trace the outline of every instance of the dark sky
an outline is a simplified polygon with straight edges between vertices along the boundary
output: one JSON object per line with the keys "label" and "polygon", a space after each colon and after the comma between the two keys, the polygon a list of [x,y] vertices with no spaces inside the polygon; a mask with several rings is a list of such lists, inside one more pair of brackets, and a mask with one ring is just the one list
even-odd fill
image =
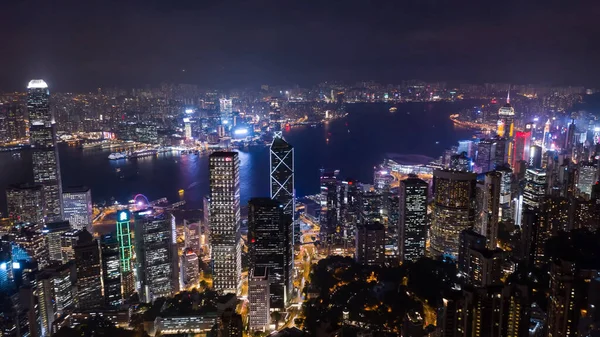
{"label": "dark sky", "polygon": [[0,90],[22,89],[30,78],[45,78],[55,90],[83,91],[99,86],[140,86],[168,81],[224,87],[270,83],[290,83],[309,84],[324,80],[355,80],[370,79],[387,82],[413,78],[472,82],[501,81],[516,83],[551,82],[557,84],[579,84],[600,86],[600,0],[397,0],[384,1],[352,0],[219,0],[0,0]]}

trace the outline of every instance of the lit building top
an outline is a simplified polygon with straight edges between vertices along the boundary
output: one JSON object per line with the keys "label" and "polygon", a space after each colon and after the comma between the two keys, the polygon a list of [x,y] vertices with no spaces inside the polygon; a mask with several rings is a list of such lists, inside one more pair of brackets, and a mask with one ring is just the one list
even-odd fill
{"label": "lit building top", "polygon": [[31,80],[28,84],[27,88],[29,89],[40,88],[48,88],[48,87],[47,83],[43,80],[39,79],[34,79],[36,80]]}

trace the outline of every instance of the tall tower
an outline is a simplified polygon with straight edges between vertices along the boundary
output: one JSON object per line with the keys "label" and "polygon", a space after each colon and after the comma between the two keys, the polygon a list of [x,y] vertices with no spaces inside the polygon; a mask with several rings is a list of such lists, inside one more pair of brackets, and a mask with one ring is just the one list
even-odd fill
{"label": "tall tower", "polygon": [[425,255],[425,246],[428,228],[427,219],[427,209],[428,183],[416,177],[410,177],[400,182],[399,213],[399,237],[398,241],[400,258],[403,262],[410,261],[414,262]]}
{"label": "tall tower", "polygon": [[98,240],[94,239],[91,234],[84,229],[80,236],[77,244],[74,248],[75,254],[75,260],[77,272],[77,287],[78,309],[85,310],[99,308],[104,306],[102,270],[102,259],[100,246]]}
{"label": "tall tower", "polygon": [[300,231],[299,224],[296,224],[295,219],[294,160],[294,148],[281,137],[281,132],[277,132],[274,137],[273,141],[270,148],[270,197],[280,202],[283,206],[283,210],[284,214],[291,216],[292,221],[291,225],[292,227],[293,240],[292,244],[298,244],[300,241]]}
{"label": "tall tower", "polygon": [[104,297],[106,306],[115,308],[119,306],[123,297],[122,286],[122,278],[120,266],[119,244],[117,238],[113,233],[102,235],[100,243],[102,259],[102,274],[104,290]]}
{"label": "tall tower", "polygon": [[268,268],[270,287],[270,308],[283,310],[291,294],[293,266],[293,249],[290,216],[283,213],[283,206],[280,202],[267,198],[254,198],[249,201],[248,222],[249,264],[249,269],[254,270],[261,267]]}
{"label": "tall tower", "polygon": [[478,218],[476,222],[477,231],[482,235],[486,237],[487,242],[486,247],[492,250],[496,248],[498,239],[498,230],[500,201],[500,195],[502,179],[502,174],[499,172],[491,171],[486,174],[480,190],[481,196],[480,205],[478,205],[479,211]]}
{"label": "tall tower", "polygon": [[135,240],[137,264],[138,268],[137,273],[138,279],[141,284],[141,297],[147,302],[151,302],[160,297],[165,297],[172,296],[179,288],[178,267],[177,269],[178,259],[176,241],[175,217],[171,214],[150,209],[135,213]]}
{"label": "tall tower", "polygon": [[118,243],[120,270],[121,276],[122,292],[123,298],[128,298],[135,290],[135,284],[134,275],[132,267],[133,251],[133,240],[131,224],[131,213],[127,210],[122,210],[117,213],[116,230],[116,239]]}
{"label": "tall tower", "polygon": [[240,164],[238,152],[214,152],[209,158],[210,208],[210,217],[213,272],[213,286],[215,290],[227,293],[240,294],[241,278],[241,265],[240,222]]}
{"label": "tall tower", "polygon": [[63,219],[62,190],[58,150],[57,148],[56,125],[49,106],[49,92],[47,84],[42,80],[31,80],[28,85],[27,107],[29,116],[30,132],[30,144],[33,150],[32,155],[34,183],[43,185],[46,216],[46,221],[55,221]]}
{"label": "tall tower", "polygon": [[435,170],[433,175],[434,183],[434,206],[430,236],[431,234],[430,246],[432,255],[446,254],[457,257],[459,245],[459,236],[460,232],[474,226],[475,212],[475,204],[476,174],[472,173],[443,170]]}

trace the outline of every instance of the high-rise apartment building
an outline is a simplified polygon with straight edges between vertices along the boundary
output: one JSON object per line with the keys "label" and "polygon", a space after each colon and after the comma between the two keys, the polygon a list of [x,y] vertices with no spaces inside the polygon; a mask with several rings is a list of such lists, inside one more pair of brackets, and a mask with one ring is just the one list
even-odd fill
{"label": "high-rise apartment building", "polygon": [[90,188],[81,186],[79,187],[71,187],[65,188],[62,195],[63,197],[63,205],[64,219],[69,221],[72,228],[81,230],[84,228],[91,232],[92,230],[92,201]]}
{"label": "high-rise apartment building", "polygon": [[241,281],[241,248],[239,227],[240,223],[240,164],[238,152],[214,152],[209,158],[210,206],[211,251],[213,266],[213,286],[216,291],[239,294]]}
{"label": "high-rise apartment building", "polygon": [[293,258],[293,240],[291,222],[291,217],[283,212],[284,207],[279,201],[267,198],[254,198],[249,201],[248,226],[249,268],[263,267],[268,268],[270,284],[270,308],[284,310],[291,293],[292,288]]}
{"label": "high-rise apartment building", "polygon": [[30,144],[32,148],[32,155],[34,183],[42,185],[44,194],[44,207],[48,221],[62,220],[63,216],[62,203],[62,192],[61,177],[57,144],[56,125],[49,106],[49,99],[50,95],[47,84],[42,80],[33,80],[29,82],[27,89],[27,106],[29,118],[29,124]]}
{"label": "high-rise apartment building", "polygon": [[281,133],[276,133],[270,148],[270,197],[280,202],[283,206],[283,212],[291,217],[292,221],[294,240],[293,244],[298,244],[300,239],[300,233],[299,222],[296,226],[295,219],[295,202],[294,171],[294,148],[282,138]]}
{"label": "high-rise apartment building", "polygon": [[407,179],[401,181],[399,191],[399,212],[398,235],[398,249],[401,261],[405,262],[409,261],[414,262],[425,255],[425,247],[428,229],[427,215],[428,183],[414,176],[412,176]]}
{"label": "high-rise apartment building", "polygon": [[474,226],[475,214],[476,174],[472,173],[443,170],[434,170],[433,183],[434,195],[432,223],[430,233],[431,236],[430,245],[432,255],[448,254],[457,258],[459,245],[459,235],[461,231]]}

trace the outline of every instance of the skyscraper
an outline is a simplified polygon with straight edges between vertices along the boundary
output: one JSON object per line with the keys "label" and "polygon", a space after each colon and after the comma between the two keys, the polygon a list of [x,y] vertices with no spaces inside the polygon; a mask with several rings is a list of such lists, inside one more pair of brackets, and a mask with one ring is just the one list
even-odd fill
{"label": "skyscraper", "polygon": [[102,260],[100,246],[98,240],[94,239],[87,230],[83,230],[74,249],[75,253],[75,261],[77,272],[77,291],[78,309],[85,310],[99,308],[104,305],[102,270]]}
{"label": "skyscraper", "polygon": [[6,189],[6,193],[8,216],[13,224],[19,222],[30,222],[36,224],[40,228],[43,226],[45,217],[45,208],[44,195],[42,185],[31,185],[24,184],[20,185],[11,185]]}
{"label": "skyscraper", "polygon": [[425,245],[428,231],[427,214],[427,209],[428,183],[414,176],[412,176],[407,179],[401,181],[399,191],[399,217],[398,230],[399,236],[398,241],[400,258],[402,262],[410,261],[414,262],[425,255]]}
{"label": "skyscraper", "polygon": [[321,207],[320,220],[321,230],[320,232],[323,237],[322,241],[326,244],[332,244],[335,236],[338,232],[339,212],[339,182],[337,177],[338,171],[332,172],[326,172],[322,170],[320,180],[321,188],[320,203]]}
{"label": "skyscraper", "polygon": [[230,292],[239,295],[241,278],[241,249],[239,228],[240,224],[240,178],[239,174],[240,168],[239,156],[237,152],[214,152],[209,158],[210,205],[211,251],[213,266],[213,289],[226,293]]}
{"label": "skyscraper", "polygon": [[80,229],[87,228],[91,233],[92,229],[92,203],[91,192],[89,188],[81,186],[78,187],[69,187],[64,190],[63,194],[63,205],[64,219],[69,221],[72,228],[82,230]]}
{"label": "skyscraper", "polygon": [[137,266],[137,274],[141,289],[141,294],[140,298],[147,302],[151,302],[160,297],[167,297],[178,291],[179,285],[179,280],[178,276],[179,268],[177,268],[178,261],[176,241],[175,217],[171,214],[149,209],[148,210],[140,211],[135,214],[135,231]]}
{"label": "skyscraper", "polygon": [[498,229],[500,202],[500,195],[502,174],[495,171],[491,171],[486,174],[482,185],[479,190],[481,194],[481,201],[479,207],[479,212],[476,223],[476,228],[480,234],[486,237],[488,249],[496,249],[498,238]]}
{"label": "skyscraper", "polygon": [[21,223],[13,226],[14,239],[14,243],[23,249],[26,253],[29,259],[33,259],[38,265],[39,271],[49,265],[49,254],[46,239],[41,230],[37,225],[29,223]]}
{"label": "skyscraper", "polygon": [[185,248],[180,258],[180,288],[185,289],[188,287],[192,287],[197,286],[199,279],[200,274],[199,267],[199,263],[197,254],[190,248]]}
{"label": "skyscraper", "polygon": [[132,270],[132,260],[133,254],[132,235],[133,233],[131,229],[131,215],[129,211],[125,210],[122,210],[117,213],[116,229],[117,233],[117,239],[119,243],[119,255],[121,266],[122,273],[128,272]]}
{"label": "skyscraper", "polygon": [[69,263],[41,270],[36,276],[36,294],[38,298],[41,327],[42,336],[47,336],[51,334],[52,329],[52,325],[56,318],[65,316],[75,309],[76,300],[72,280],[75,273],[73,264]]}
{"label": "skyscraper", "polygon": [[366,265],[377,265],[382,266],[385,262],[385,229],[382,223],[376,222],[362,224],[357,226],[355,238],[355,259],[358,263]]}
{"label": "skyscraper", "polygon": [[283,206],[283,212],[291,217],[292,221],[293,239],[293,244],[298,244],[300,239],[300,231],[299,224],[295,225],[295,200],[294,177],[294,148],[282,138],[281,133],[276,133],[270,148],[270,197],[280,202]]}
{"label": "skyscraper", "polygon": [[116,230],[116,238],[118,243],[121,279],[123,298],[127,298],[135,292],[135,283],[133,267],[133,234],[131,214],[128,210],[122,210],[117,213]]}
{"label": "skyscraper", "polygon": [[478,173],[484,173],[492,169],[492,165],[493,153],[492,149],[493,141],[488,139],[483,139],[478,143],[477,150],[477,155],[475,163],[476,169]]}
{"label": "skyscraper", "polygon": [[283,206],[280,202],[267,198],[254,198],[249,201],[248,225],[249,257],[249,268],[263,267],[268,268],[270,287],[270,309],[285,309],[285,305],[291,294],[293,265],[293,240],[290,223],[291,219],[289,215],[283,213]]}
{"label": "skyscraper", "polygon": [[119,247],[119,243],[115,234],[113,233],[102,235],[101,240],[102,272],[105,306],[110,307],[117,308],[121,303],[123,297],[121,280],[122,281],[120,265]]}
{"label": "skyscraper", "polygon": [[268,272],[268,268],[264,267],[256,267],[249,270],[248,290],[249,312],[249,327],[251,331],[260,330],[265,331],[268,329],[270,320],[270,285]]}
{"label": "skyscraper", "polygon": [[219,104],[219,109],[221,116],[221,124],[228,126],[232,126],[232,100],[230,99],[222,98],[219,100],[220,106]]}
{"label": "skyscraper", "polygon": [[545,171],[540,169],[527,169],[525,174],[525,178],[526,184],[523,193],[523,209],[527,208],[530,209],[539,208],[542,201],[545,195],[547,186],[547,176]]}
{"label": "skyscraper", "polygon": [[44,226],[43,233],[46,237],[46,241],[48,246],[49,258],[50,262],[56,262],[63,263],[62,252],[62,235],[70,230],[70,226],[68,221],[60,221],[58,222],[48,223]]}
{"label": "skyscraper", "polygon": [[430,246],[432,255],[447,254],[456,257],[458,253],[459,239],[459,235],[462,230],[473,227],[475,218],[475,206],[476,174],[472,173],[443,170],[435,170],[433,177],[434,196],[432,224],[430,234],[431,235]]}
{"label": "skyscraper", "polygon": [[588,198],[592,197],[591,196],[592,186],[598,179],[596,166],[589,162],[579,162],[577,170],[577,182],[576,186],[580,193],[584,195]]}
{"label": "skyscraper", "polygon": [[49,103],[49,92],[47,84],[42,80],[31,80],[28,85],[27,107],[28,109],[30,129],[30,144],[33,150],[32,155],[34,183],[43,185],[46,217],[48,221],[62,220],[63,216],[62,203],[62,192],[61,177],[57,145],[56,128],[55,122],[50,110]]}

